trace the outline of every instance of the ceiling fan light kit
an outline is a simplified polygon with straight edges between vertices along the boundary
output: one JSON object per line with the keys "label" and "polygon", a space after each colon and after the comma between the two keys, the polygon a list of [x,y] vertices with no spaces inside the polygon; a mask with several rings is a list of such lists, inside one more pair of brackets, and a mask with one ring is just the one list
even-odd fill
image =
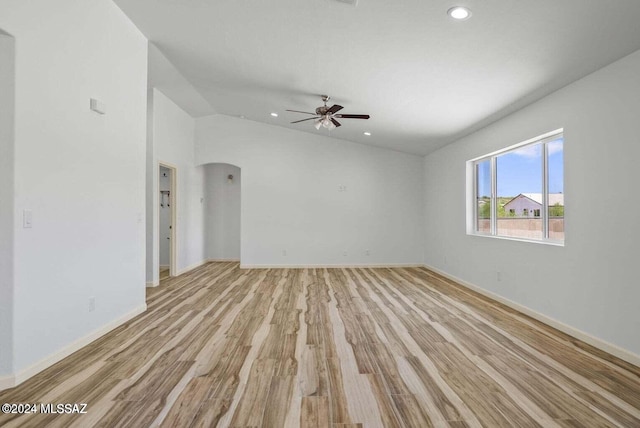
{"label": "ceiling fan light kit", "polygon": [[286,111],[305,114],[315,116],[310,118],[298,120],[290,123],[297,123],[310,120],[314,120],[314,127],[318,130],[322,127],[332,130],[343,125],[335,119],[341,118],[344,119],[369,119],[370,115],[354,114],[343,114],[337,113],[344,108],[336,104],[330,107],[327,106],[327,102],[331,99],[326,95],[322,95],[323,106],[316,108],[315,113],[293,110],[286,110]]}
{"label": "ceiling fan light kit", "polygon": [[314,124],[315,128],[318,130],[322,127],[332,130],[339,126],[334,124],[335,119],[331,119],[331,120],[327,117],[326,116],[323,118],[317,119]]}

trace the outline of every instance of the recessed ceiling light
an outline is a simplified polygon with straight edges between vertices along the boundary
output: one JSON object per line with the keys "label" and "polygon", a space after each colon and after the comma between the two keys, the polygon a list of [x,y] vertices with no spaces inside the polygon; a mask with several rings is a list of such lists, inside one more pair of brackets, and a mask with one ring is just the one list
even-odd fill
{"label": "recessed ceiling light", "polygon": [[371,136],[371,133],[369,132],[364,132],[364,135],[367,136]]}
{"label": "recessed ceiling light", "polygon": [[278,117],[278,113],[274,112],[272,112],[271,115],[273,117]]}
{"label": "recessed ceiling light", "polygon": [[471,15],[471,11],[468,8],[460,6],[454,6],[447,11],[447,14],[452,18],[458,20],[464,20],[468,19]]}

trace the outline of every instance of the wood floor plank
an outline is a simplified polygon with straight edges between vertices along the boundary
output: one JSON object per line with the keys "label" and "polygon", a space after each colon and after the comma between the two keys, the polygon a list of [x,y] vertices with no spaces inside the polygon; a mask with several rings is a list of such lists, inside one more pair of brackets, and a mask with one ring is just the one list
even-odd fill
{"label": "wood floor plank", "polygon": [[163,278],[161,286],[147,290],[148,310],[15,388],[0,392],[0,403],[87,403],[87,415],[51,414],[0,414],[0,427],[148,427],[410,427],[640,427],[640,369],[423,268],[240,269],[236,262],[208,263],[179,277]]}
{"label": "wood floor plank", "polygon": [[329,426],[330,414],[329,412],[328,397],[324,396],[312,397],[307,396],[302,398],[302,408],[300,422],[300,428],[321,428]]}

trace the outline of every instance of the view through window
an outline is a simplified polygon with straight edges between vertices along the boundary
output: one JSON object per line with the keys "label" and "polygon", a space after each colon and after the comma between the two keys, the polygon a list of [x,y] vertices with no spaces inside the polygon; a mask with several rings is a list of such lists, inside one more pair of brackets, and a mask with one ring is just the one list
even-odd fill
{"label": "view through window", "polygon": [[529,143],[473,161],[474,172],[474,232],[479,234],[544,241],[564,242],[564,215],[563,160],[564,136],[559,132],[548,136],[544,136]]}

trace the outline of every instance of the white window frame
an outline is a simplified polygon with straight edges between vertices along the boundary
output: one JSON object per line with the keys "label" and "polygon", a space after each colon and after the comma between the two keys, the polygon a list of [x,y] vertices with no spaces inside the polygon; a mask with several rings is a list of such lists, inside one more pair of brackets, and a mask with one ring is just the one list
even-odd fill
{"label": "white window frame", "polygon": [[[467,161],[467,234],[469,235],[546,244],[564,246],[565,240],[555,240],[549,238],[549,215],[548,194],[549,190],[548,169],[548,144],[559,136],[564,134],[565,129],[561,128],[508,147]],[[542,239],[514,237],[498,235],[497,176],[497,157],[512,152],[527,146],[541,144],[542,152],[542,199],[543,205],[541,209],[542,231]],[[491,191],[490,198],[491,209],[490,214],[490,232],[476,231],[478,222],[477,168],[477,164],[490,160]]]}

